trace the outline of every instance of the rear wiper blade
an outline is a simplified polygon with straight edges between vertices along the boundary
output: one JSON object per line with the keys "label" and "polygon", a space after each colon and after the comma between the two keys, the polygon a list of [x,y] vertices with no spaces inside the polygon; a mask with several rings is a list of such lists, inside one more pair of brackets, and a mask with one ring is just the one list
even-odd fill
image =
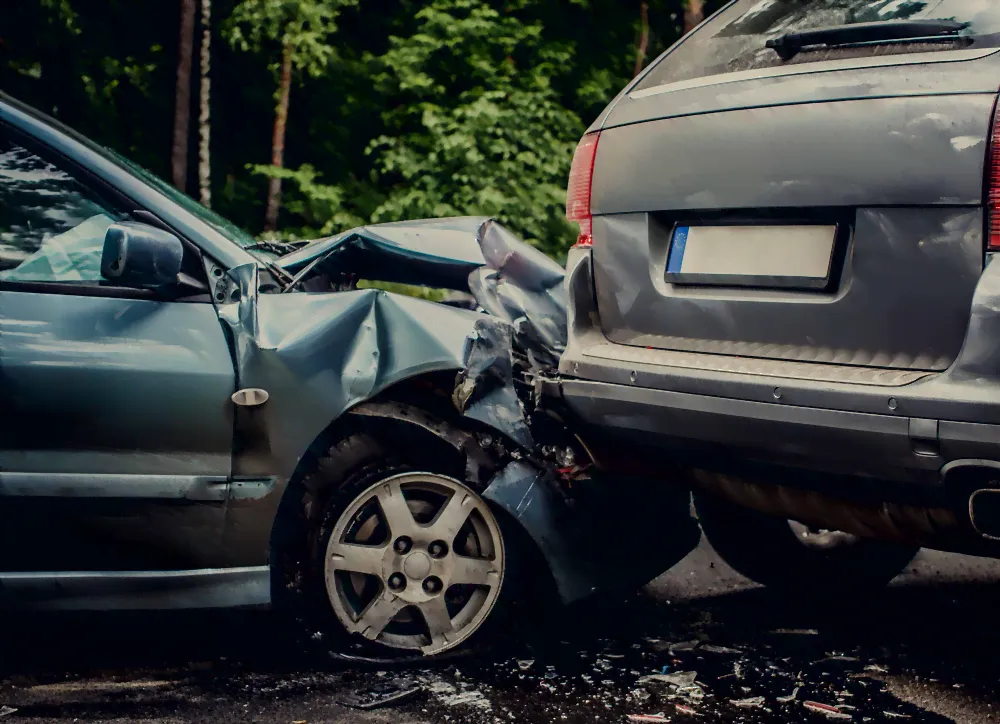
{"label": "rear wiper blade", "polygon": [[833,47],[870,42],[935,38],[942,36],[955,35],[965,28],[966,24],[951,20],[904,20],[848,24],[798,32],[787,33],[779,37],[766,41],[766,47],[775,50],[783,60],[790,60],[805,47],[821,45],[829,47]]}

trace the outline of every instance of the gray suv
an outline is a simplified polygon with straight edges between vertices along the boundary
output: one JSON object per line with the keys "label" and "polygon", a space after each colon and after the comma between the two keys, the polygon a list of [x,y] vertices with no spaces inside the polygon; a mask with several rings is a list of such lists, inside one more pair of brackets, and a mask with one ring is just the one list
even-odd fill
{"label": "gray suv", "polygon": [[1000,124],[995,120],[1000,70],[1000,5],[992,0],[735,0],[670,49],[620,93],[586,133],[574,160],[567,211],[582,233],[568,263],[569,338],[556,391],[578,420],[593,458],[608,468],[643,469],[693,487],[702,527],[718,551],[737,569],[760,582],[804,590],[841,590],[886,582],[904,568],[920,546],[1000,556],[1000,267],[989,262],[1000,245]]}

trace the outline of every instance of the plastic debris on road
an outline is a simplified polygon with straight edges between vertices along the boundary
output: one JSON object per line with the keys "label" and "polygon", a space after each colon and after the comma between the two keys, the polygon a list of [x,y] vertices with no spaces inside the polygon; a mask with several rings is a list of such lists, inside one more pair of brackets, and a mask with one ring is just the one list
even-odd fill
{"label": "plastic debris on road", "polygon": [[653,674],[641,677],[638,681],[638,685],[651,684],[664,684],[672,689],[667,697],[674,698],[681,697],[696,701],[702,700],[705,696],[702,686],[696,683],[697,671],[681,671],[665,674]]}
{"label": "plastic debris on road", "polygon": [[423,686],[409,679],[403,679],[396,681],[380,682],[362,691],[347,693],[338,697],[337,701],[345,706],[365,710],[375,709],[397,703],[414,696],[423,690]]}
{"label": "plastic debris on road", "polygon": [[693,671],[681,671],[667,674],[652,674],[641,677],[638,682],[639,684],[656,683],[662,683],[678,687],[690,686],[695,683],[697,676],[697,672]]}
{"label": "plastic debris on road", "polygon": [[628,715],[628,720],[631,722],[666,722],[671,720],[662,713],[658,713],[656,714],[632,714]]}
{"label": "plastic debris on road", "polygon": [[777,697],[776,701],[780,703],[787,703],[792,701],[796,699],[800,690],[800,687],[796,686],[790,694],[786,696]]}
{"label": "plastic debris on road", "polygon": [[729,655],[735,655],[744,653],[739,649],[711,644],[702,644],[698,650],[702,652]]}
{"label": "plastic debris on road", "polygon": [[810,711],[822,714],[830,719],[845,720],[853,719],[851,715],[842,711],[837,707],[819,702],[809,701],[802,701],[803,707]]}
{"label": "plastic debris on road", "polygon": [[756,696],[743,699],[730,699],[730,703],[741,708],[758,708],[763,707],[765,700],[765,696]]}
{"label": "plastic debris on road", "polygon": [[0,717],[5,717],[15,713],[19,710],[13,707],[5,706],[0,706]]}
{"label": "plastic debris on road", "polygon": [[701,643],[699,640],[693,640],[687,641],[669,644],[670,650],[674,652],[681,652],[692,651],[698,647]]}

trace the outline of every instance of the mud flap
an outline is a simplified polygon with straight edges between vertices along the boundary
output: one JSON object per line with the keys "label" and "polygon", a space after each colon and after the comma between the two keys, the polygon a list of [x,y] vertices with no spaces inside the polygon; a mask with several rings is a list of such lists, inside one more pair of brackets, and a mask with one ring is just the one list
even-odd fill
{"label": "mud flap", "polygon": [[538,547],[550,569],[561,600],[567,604],[597,593],[631,592],[673,566],[697,546],[700,540],[700,529],[691,514],[690,493],[684,488],[642,478],[596,473],[589,480],[573,481],[572,498],[565,496],[551,475],[523,461],[515,460],[499,471],[490,482],[484,493],[485,498],[505,510],[520,523]]}

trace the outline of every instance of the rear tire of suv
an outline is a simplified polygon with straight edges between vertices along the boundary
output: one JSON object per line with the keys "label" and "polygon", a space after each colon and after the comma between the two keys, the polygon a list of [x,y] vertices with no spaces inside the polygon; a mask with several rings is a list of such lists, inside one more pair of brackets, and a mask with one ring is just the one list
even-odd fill
{"label": "rear tire of suv", "polygon": [[809,533],[805,526],[752,510],[707,493],[694,492],[695,509],[704,534],[718,555],[737,572],[756,582],[790,594],[831,596],[879,588],[887,584],[911,562],[920,548],[836,532]]}

